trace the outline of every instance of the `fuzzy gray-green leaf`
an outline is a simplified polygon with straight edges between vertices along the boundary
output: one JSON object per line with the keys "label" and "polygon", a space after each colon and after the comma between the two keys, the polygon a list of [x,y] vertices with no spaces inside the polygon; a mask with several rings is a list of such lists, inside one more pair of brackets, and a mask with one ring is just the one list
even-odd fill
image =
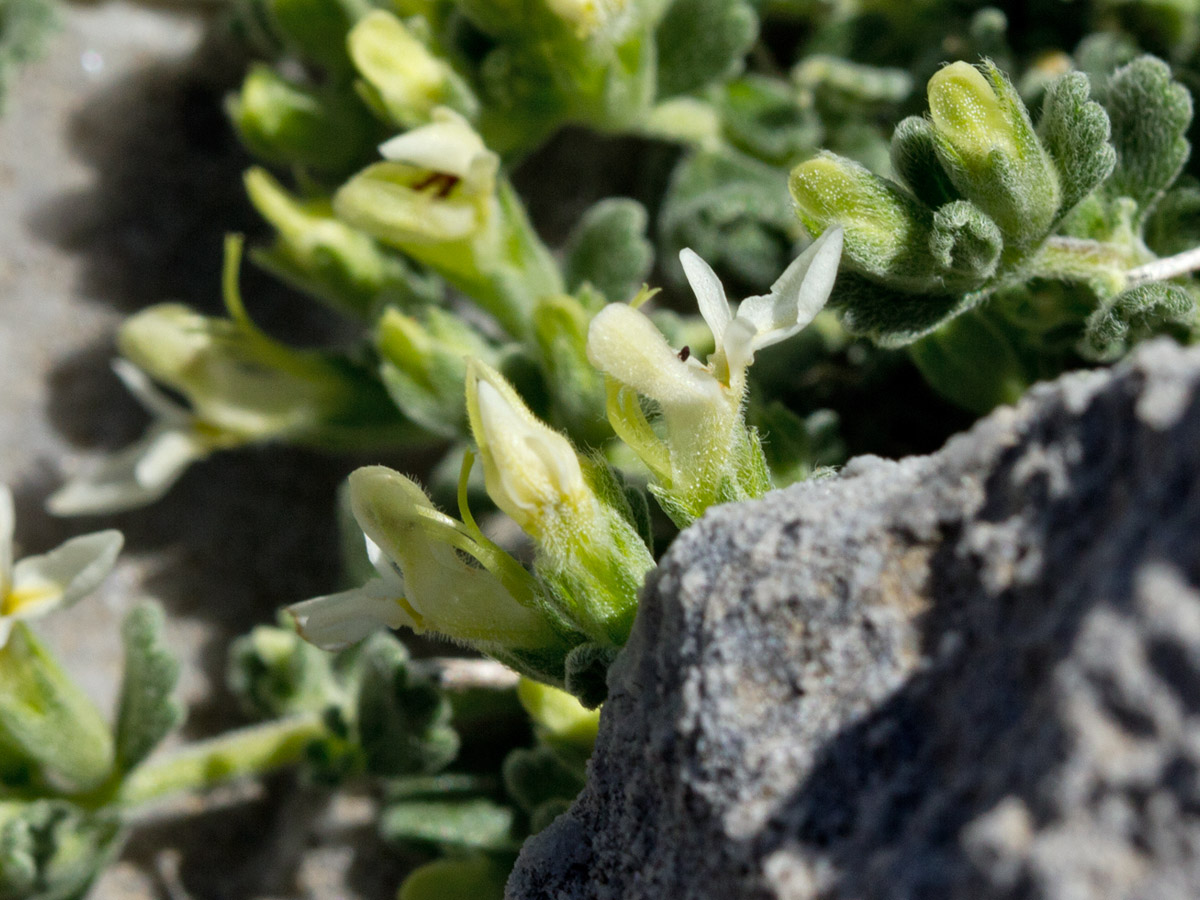
{"label": "fuzzy gray-green leaf", "polygon": [[648,219],[645,208],[634,199],[612,198],[601,201],[589,209],[566,245],[564,270],[568,289],[574,291],[586,282],[590,283],[611,302],[622,302],[629,299],[648,274],[654,258],[653,247],[645,235]]}
{"label": "fuzzy gray-green leaf", "polygon": [[1139,339],[1172,324],[1182,325],[1195,316],[1196,303],[1192,294],[1182,286],[1165,282],[1142,285],[1125,291],[1095,310],[1086,322],[1084,351],[1095,359],[1108,360],[1117,358]]}
{"label": "fuzzy gray-green leaf", "polygon": [[184,717],[184,709],[174,696],[180,670],[178,659],[163,640],[164,614],[157,604],[148,602],[140,605],[130,612],[122,626],[125,666],[119,702],[116,729],[116,764],[124,772],[136,767]]}
{"label": "fuzzy gray-green leaf", "polygon": [[758,33],[758,18],[750,4],[739,0],[675,0],[666,13],[657,31],[658,95],[663,98],[694,90],[739,68],[742,58]]}
{"label": "fuzzy gray-green leaf", "polygon": [[960,197],[937,157],[936,142],[931,123],[922,116],[910,116],[899,123],[893,135],[890,147],[891,163],[897,175],[909,188],[916,197],[930,207],[937,207]]}
{"label": "fuzzy gray-green leaf", "polygon": [[998,227],[982,210],[967,201],[960,200],[946,204],[935,212],[930,239],[930,252],[944,276],[946,285],[957,290],[967,291],[979,288],[995,273],[1003,250],[1003,238]]}
{"label": "fuzzy gray-green leaf", "polygon": [[1062,189],[1062,203],[1060,215],[1070,210],[1109,176],[1116,164],[1116,153],[1109,141],[1111,128],[1108,116],[1103,107],[1090,99],[1090,82],[1085,74],[1074,72],[1060,77],[1049,86],[1044,102],[1042,118],[1038,129],[1040,137],[1053,159]]}
{"label": "fuzzy gray-green leaf", "polygon": [[407,652],[391,635],[377,634],[367,640],[362,650],[360,683],[357,707],[358,735],[369,773],[391,776],[436,772],[448,765],[458,753],[459,737],[450,724],[452,712],[449,702],[434,684],[411,669]]}
{"label": "fuzzy gray-green leaf", "polygon": [[1116,150],[1116,166],[1107,184],[1107,192],[1114,197],[1125,196],[1135,200],[1144,213],[1177,177],[1189,155],[1190,145],[1184,136],[1192,117],[1192,99],[1186,88],[1172,80],[1170,68],[1162,61],[1150,56],[1142,56],[1114,73],[1109,83],[1106,104],[1112,124],[1112,140]]}

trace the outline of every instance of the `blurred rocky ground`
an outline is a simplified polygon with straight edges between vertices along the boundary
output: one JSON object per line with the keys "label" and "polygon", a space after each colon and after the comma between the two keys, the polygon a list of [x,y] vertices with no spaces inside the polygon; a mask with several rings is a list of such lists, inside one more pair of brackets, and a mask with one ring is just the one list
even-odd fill
{"label": "blurred rocky ground", "polygon": [[[240,174],[248,162],[222,117],[221,97],[238,79],[241,62],[227,44],[209,37],[202,15],[195,10],[114,2],[61,7],[60,24],[43,57],[16,78],[0,126],[0,477],[17,495],[17,540],[25,554],[40,552],[75,534],[103,527],[121,528],[127,549],[103,588],[72,610],[38,624],[102,709],[111,709],[120,671],[119,621],[143,596],[157,597],[169,613],[168,637],[184,659],[183,692],[190,709],[184,738],[212,735],[243,722],[222,683],[227,643],[255,623],[272,620],[277,606],[335,588],[338,573],[333,510],[336,489],[352,462],[276,448],[225,455],[195,467],[164,501],[146,510],[97,519],[57,520],[43,510],[44,500],[63,478],[137,437],[146,419],[110,371],[114,329],[123,316],[156,302],[175,300],[216,312],[223,233],[259,227],[241,192]],[[365,799],[330,799],[284,774],[259,787],[231,791],[154,812],[91,895],[96,900],[246,900],[260,897],[391,898],[404,866],[375,842],[371,806]],[[327,340],[335,323],[246,267],[245,291],[257,320],[276,334],[301,340]]]}

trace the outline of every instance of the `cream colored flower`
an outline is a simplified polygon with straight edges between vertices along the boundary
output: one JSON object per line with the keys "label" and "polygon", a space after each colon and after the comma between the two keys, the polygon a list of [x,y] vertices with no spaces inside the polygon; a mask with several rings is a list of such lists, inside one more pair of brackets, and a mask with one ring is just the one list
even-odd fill
{"label": "cream colored flower", "polygon": [[108,530],[72,538],[46,554],[24,558],[14,564],[13,539],[15,520],[12,494],[7,486],[0,485],[0,648],[6,645],[13,626],[19,621],[44,615],[55,609],[70,606],[95,589],[110,571],[123,544],[121,532]]}

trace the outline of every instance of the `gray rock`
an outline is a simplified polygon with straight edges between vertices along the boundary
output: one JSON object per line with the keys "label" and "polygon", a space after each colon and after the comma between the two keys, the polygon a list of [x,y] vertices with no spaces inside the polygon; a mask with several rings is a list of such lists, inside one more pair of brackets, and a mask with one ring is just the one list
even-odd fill
{"label": "gray rock", "polygon": [[1035,389],[1017,408],[998,411],[934,455],[897,462],[860,457],[835,478],[797,486],[755,503],[717,508],[675,543],[647,590],[631,642],[610,673],[610,692],[587,787],[572,809],[526,846],[509,885],[509,900],[757,900],[761,898],[1195,898],[1200,889],[1200,352],[1155,342],[1111,372],[1078,374]]}

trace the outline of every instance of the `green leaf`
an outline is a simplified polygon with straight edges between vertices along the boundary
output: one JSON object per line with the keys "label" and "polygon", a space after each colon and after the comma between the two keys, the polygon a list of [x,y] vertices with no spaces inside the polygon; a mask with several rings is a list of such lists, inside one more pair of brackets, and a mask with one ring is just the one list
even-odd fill
{"label": "green leaf", "polygon": [[607,672],[618,651],[616,648],[591,642],[587,642],[574,647],[566,657],[565,666],[565,690],[576,696],[585,707],[597,708],[607,696]]}
{"label": "green leaf", "polygon": [[758,18],[750,4],[736,0],[674,0],[656,31],[658,66],[658,97],[665,98],[695,90],[710,82],[730,75],[741,67],[742,59],[758,34]]}
{"label": "green leaf", "polygon": [[1146,223],[1143,237],[1148,246],[1161,257],[1181,253],[1200,245],[1200,183],[1186,176],[1176,186],[1166,193],[1153,209]]}
{"label": "green leaf", "polygon": [[1186,88],[1173,80],[1167,64],[1151,56],[1142,56],[1115,72],[1110,81],[1105,102],[1112,124],[1112,141],[1116,151],[1116,166],[1106,185],[1107,192],[1114,197],[1129,197],[1135,200],[1144,215],[1176,178],[1189,156],[1190,146],[1184,135],[1192,119],[1192,99]]}
{"label": "green leaf", "polygon": [[0,803],[0,900],[82,900],[94,880],[120,849],[124,835],[117,817],[111,813],[87,813],[68,803],[60,801],[40,800],[28,804]]}
{"label": "green leaf", "polygon": [[396,639],[386,634],[378,633],[366,641],[361,651],[361,671],[357,707],[358,736],[369,773],[392,776],[437,772],[454,760],[459,748],[459,737],[450,725],[452,710],[449,702],[432,682],[410,670],[408,653]]}
{"label": "green leaf", "polygon": [[351,68],[346,46],[346,36],[351,27],[370,7],[362,0],[265,0],[273,25],[289,47],[307,61],[314,62],[330,73],[343,74]]}
{"label": "green leaf", "polygon": [[935,208],[960,197],[939,161],[936,150],[936,141],[931,123],[923,117],[911,116],[901,121],[896,128],[890,144],[890,159],[897,176],[905,183],[916,197],[927,206]]}
{"label": "green leaf", "polygon": [[47,769],[81,790],[95,786],[109,776],[113,759],[113,739],[108,727],[90,700],[62,669],[26,626],[17,624],[6,645],[0,652],[0,778],[13,771]]}
{"label": "green leaf", "polygon": [[800,105],[793,87],[780,79],[753,74],[747,74],[724,85],[716,97],[726,138],[740,150],[758,159],[777,165],[784,165],[813,152],[820,146],[823,133],[822,122],[815,110]]}
{"label": "green leaf", "polygon": [[502,900],[510,868],[481,854],[462,859],[445,859],[426,864],[413,871],[406,879],[400,888],[397,900]]}
{"label": "green leaf", "polygon": [[611,302],[624,302],[631,298],[646,277],[653,263],[653,247],[645,235],[648,219],[645,208],[634,199],[610,198],[601,201],[589,209],[568,240],[565,249],[564,269],[568,290],[574,292],[588,282]]}
{"label": "green leaf", "polygon": [[387,805],[380,818],[379,829],[385,839],[392,842],[411,842],[436,844],[445,849],[467,849],[497,851],[518,849],[519,843],[514,836],[515,811],[510,807],[485,798],[472,797],[435,800],[405,800]]}
{"label": "green leaf", "polygon": [[163,639],[164,615],[160,606],[151,602],[146,602],[133,609],[126,617],[122,626],[125,662],[117,715],[116,734],[116,767],[123,772],[128,772],[144,760],[168,733],[182,722],[185,714],[184,707],[173,695],[180,673],[179,661]]}
{"label": "green leaf", "polygon": [[[292,628],[261,625],[234,641],[229,652],[226,683],[247,715],[262,719],[272,719],[303,712],[320,712],[337,701],[341,690],[336,682],[329,654],[304,641]],[[361,530],[357,542],[362,545]]]}
{"label": "green leaf", "polygon": [[1196,299],[1189,290],[1180,285],[1164,282],[1142,285],[1123,292],[1097,308],[1088,318],[1085,328],[1084,351],[1088,356],[1102,360],[1118,359],[1137,341],[1175,325],[1185,329],[1196,315]]}
{"label": "green leaf", "polygon": [[959,406],[981,416],[999,405],[1016,402],[1031,382],[1008,338],[981,310],[975,310],[960,316],[909,347],[910,355],[925,379],[937,392]]}
{"label": "green leaf", "polygon": [[560,755],[550,748],[542,746],[530,749],[518,749],[510,752],[504,761],[503,770],[505,786],[508,792],[526,812],[531,813],[547,801],[556,800],[572,801],[586,783],[582,767],[569,766]]}
{"label": "green leaf", "polygon": [[930,250],[935,262],[943,274],[946,287],[964,292],[982,287],[996,272],[1003,249],[1003,238],[998,227],[984,212],[968,201],[960,200],[945,204],[935,212],[930,239]]}
{"label": "green leaf", "polygon": [[933,331],[937,327],[977,302],[979,298],[973,295],[923,294],[902,293],[851,273],[842,273],[838,277],[829,306],[840,311],[842,326],[851,334],[869,337],[881,347],[902,347]]}
{"label": "green leaf", "polygon": [[1090,99],[1090,83],[1086,75],[1074,71],[1056,79],[1048,88],[1044,102],[1042,118],[1038,127],[1039,136],[1049,152],[1058,172],[1062,195],[1060,215],[1067,213],[1106,179],[1112,172],[1116,163],[1116,152],[1110,144],[1111,124],[1103,107]]}
{"label": "green leaf", "polygon": [[587,334],[590,315],[576,298],[568,295],[556,295],[540,300],[533,311],[533,332],[540,358],[545,384],[551,387],[552,423],[564,428],[580,443],[603,444],[612,432],[603,416],[605,391],[603,377],[588,361],[586,353]]}
{"label": "green leaf", "polygon": [[678,283],[684,280],[676,258],[679,251],[688,246],[720,272],[725,272],[755,289],[766,289],[793,258],[792,248],[802,234],[787,197],[786,176],[777,169],[746,156],[731,152],[697,152],[686,157],[673,172],[659,217],[659,229],[669,272]]}

